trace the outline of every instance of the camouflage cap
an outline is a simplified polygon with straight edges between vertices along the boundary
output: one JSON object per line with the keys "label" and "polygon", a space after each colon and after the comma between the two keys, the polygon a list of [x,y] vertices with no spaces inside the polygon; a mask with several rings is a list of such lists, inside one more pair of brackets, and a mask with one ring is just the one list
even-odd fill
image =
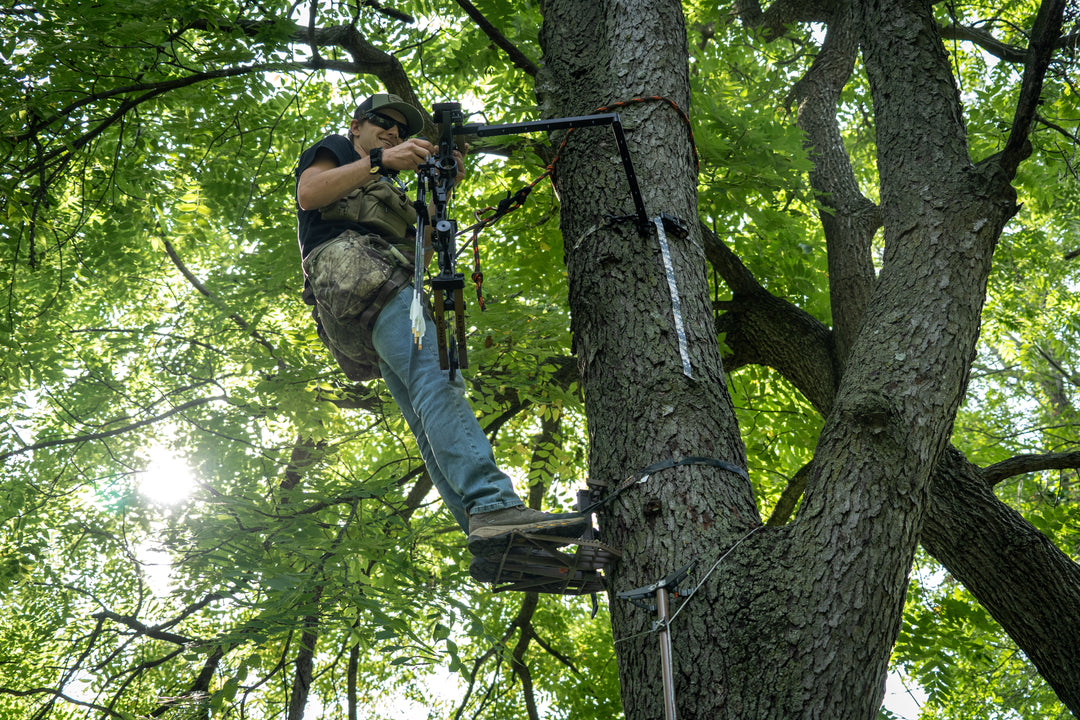
{"label": "camouflage cap", "polygon": [[395,94],[379,93],[369,97],[359,105],[353,115],[353,119],[361,119],[366,113],[386,109],[396,110],[404,116],[410,136],[419,132],[424,127],[424,116],[419,110]]}

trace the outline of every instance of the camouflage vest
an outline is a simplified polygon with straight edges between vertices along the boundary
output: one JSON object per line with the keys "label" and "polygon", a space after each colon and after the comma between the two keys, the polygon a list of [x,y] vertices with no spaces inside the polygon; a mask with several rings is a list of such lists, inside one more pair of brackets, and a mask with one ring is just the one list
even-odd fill
{"label": "camouflage vest", "polygon": [[347,220],[360,223],[374,232],[394,238],[404,238],[417,219],[417,212],[408,199],[404,190],[400,188],[389,178],[381,178],[374,182],[370,182],[356,189],[338,200],[319,209],[319,213],[323,221]]}

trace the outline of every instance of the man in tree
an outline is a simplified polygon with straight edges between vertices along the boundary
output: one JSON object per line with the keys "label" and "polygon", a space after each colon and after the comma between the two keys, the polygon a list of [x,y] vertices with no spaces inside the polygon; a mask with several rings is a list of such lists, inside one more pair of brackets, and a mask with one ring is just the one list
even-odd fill
{"label": "man in tree", "polygon": [[[423,114],[394,94],[375,94],[360,104],[351,119],[348,136],[330,135],[303,152],[296,169],[299,239],[305,277],[305,302],[312,305],[320,336],[352,381],[382,376],[412,431],[435,487],[463,530],[467,533],[469,550],[479,557],[502,552],[512,531],[535,531],[579,538],[586,526],[586,519],[578,515],[546,513],[525,507],[508,476],[497,467],[490,444],[465,399],[463,379],[450,380],[441,368],[436,350],[436,330],[431,317],[425,317],[422,342],[414,342],[409,299],[414,268],[416,211],[395,179],[400,171],[415,171],[438,150],[430,141],[413,136],[424,126]],[[472,571],[477,579],[488,581],[490,564],[473,562]],[[455,150],[458,171],[455,184],[465,175],[462,154]]]}

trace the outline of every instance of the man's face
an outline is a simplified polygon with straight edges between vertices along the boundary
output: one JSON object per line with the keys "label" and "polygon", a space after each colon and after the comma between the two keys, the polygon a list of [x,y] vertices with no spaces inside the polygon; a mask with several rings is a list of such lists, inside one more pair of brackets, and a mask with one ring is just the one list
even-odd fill
{"label": "man's face", "polygon": [[[385,129],[373,122],[360,119],[353,119],[350,128],[354,141],[354,145],[358,146],[358,151],[365,156],[369,151],[377,147],[389,148],[398,145],[403,141],[396,125],[392,125],[389,129]],[[399,112],[392,109],[380,109],[373,112],[406,125],[406,118]]]}

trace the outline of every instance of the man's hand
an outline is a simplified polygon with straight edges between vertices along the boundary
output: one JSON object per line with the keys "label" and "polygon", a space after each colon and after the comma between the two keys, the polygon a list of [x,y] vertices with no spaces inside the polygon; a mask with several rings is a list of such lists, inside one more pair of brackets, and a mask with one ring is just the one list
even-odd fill
{"label": "man's hand", "polygon": [[[395,146],[382,149],[382,166],[395,171],[410,170],[417,170],[420,165],[430,160],[437,152],[437,147],[425,138],[413,138]],[[455,149],[453,155],[456,163],[457,171],[454,184],[458,184],[465,177],[464,155],[468,150],[468,144],[463,150]]]}
{"label": "man's hand", "polygon": [[393,171],[415,170],[427,160],[429,156],[435,153],[436,147],[426,139],[420,138],[412,138],[392,147],[385,147],[382,151],[382,166]]}

